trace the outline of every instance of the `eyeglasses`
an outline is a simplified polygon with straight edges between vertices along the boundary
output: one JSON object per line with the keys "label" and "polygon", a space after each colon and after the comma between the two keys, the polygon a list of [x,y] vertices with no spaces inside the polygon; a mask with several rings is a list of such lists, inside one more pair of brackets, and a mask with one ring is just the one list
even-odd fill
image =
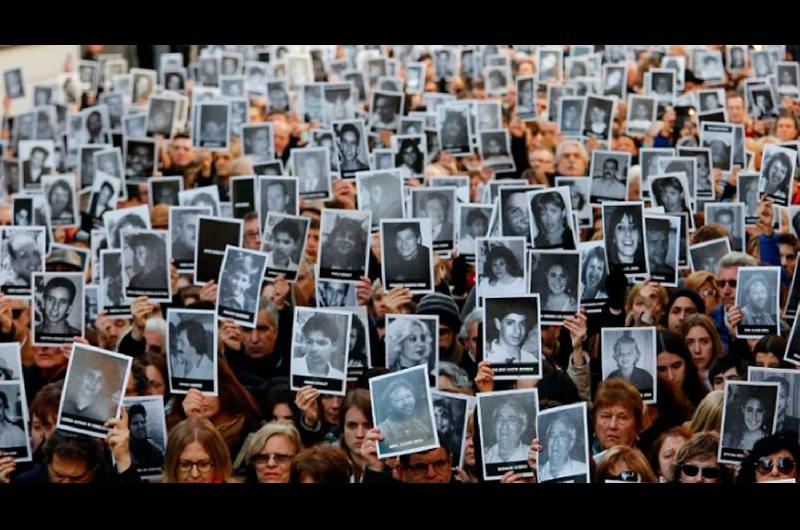
{"label": "eyeglasses", "polygon": [[179,468],[181,472],[188,473],[196,466],[199,472],[204,473],[209,471],[215,467],[213,463],[208,460],[196,461],[181,460],[179,463]]}
{"label": "eyeglasses", "polygon": [[737,283],[738,283],[736,279],[732,279],[728,280],[718,280],[717,283],[719,284],[720,288],[725,288],[726,284],[733,288],[737,287]]}
{"label": "eyeglasses", "polygon": [[261,453],[252,456],[250,460],[253,465],[261,466],[265,466],[269,463],[272,458],[279,465],[284,465],[289,463],[292,459],[293,455],[282,453]]}
{"label": "eyeglasses", "polygon": [[767,456],[759,458],[756,462],[756,468],[759,473],[766,474],[771,472],[774,465],[777,465],[778,471],[783,474],[789,474],[795,467],[795,461],[788,457],[779,457],[774,461]]}
{"label": "eyeglasses", "polygon": [[683,474],[689,477],[696,477],[701,472],[702,477],[708,479],[716,479],[720,477],[721,471],[719,467],[704,467],[688,464],[684,464],[681,468]]}
{"label": "eyeglasses", "polygon": [[408,466],[408,470],[412,473],[416,475],[421,475],[427,472],[428,468],[432,466],[435,472],[439,473],[445,471],[450,464],[450,461],[445,459],[441,459],[430,463],[418,463]]}
{"label": "eyeglasses", "polygon": [[637,472],[631,471],[622,471],[617,475],[607,475],[605,480],[615,480],[629,482],[641,482],[641,477]]}

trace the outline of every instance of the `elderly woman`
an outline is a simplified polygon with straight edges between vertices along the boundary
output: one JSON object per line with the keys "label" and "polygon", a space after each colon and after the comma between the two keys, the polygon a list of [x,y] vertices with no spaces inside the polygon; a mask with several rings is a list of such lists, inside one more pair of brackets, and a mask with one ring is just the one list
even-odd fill
{"label": "elderly woman", "polygon": [[611,378],[603,381],[596,392],[593,405],[595,437],[593,444],[593,453],[597,454],[616,445],[634,447],[643,426],[643,404],[641,395],[637,388],[627,381],[619,378]]}
{"label": "elderly woman", "polygon": [[679,331],[684,337],[686,344],[690,351],[692,361],[695,365],[701,380],[706,388],[711,390],[711,384],[708,378],[708,372],[712,362],[717,358],[725,354],[717,329],[712,320],[704,314],[694,314],[686,318]]}
{"label": "elderly woman", "polygon": [[616,445],[607,450],[598,465],[596,472],[596,481],[602,483],[610,480],[632,482],[656,483],[657,479],[647,460],[640,450],[623,445]]}
{"label": "elderly woman", "polygon": [[389,323],[386,332],[387,341],[386,346],[387,365],[392,370],[400,370],[420,365],[427,364],[431,374],[435,368],[434,340],[430,330],[424,321],[413,318],[396,318]]}
{"label": "elderly woman", "polygon": [[758,483],[779,480],[793,479],[797,482],[797,463],[800,458],[800,449],[798,445],[796,433],[789,432],[787,433],[778,433],[761,439],[754,445],[752,450],[743,461],[737,479],[737,483]]}
{"label": "elderly woman", "polygon": [[288,483],[290,476],[290,468],[292,460],[303,448],[299,433],[293,423],[287,420],[278,420],[267,423],[250,437],[239,454],[235,462],[235,468],[244,476],[247,483]]}
{"label": "elderly woman", "polygon": [[525,293],[526,289],[524,278],[524,270],[514,254],[508,247],[496,243],[488,252],[484,266],[483,276],[480,280],[480,291],[482,296],[511,295]]}
{"label": "elderly woman", "polygon": [[222,437],[212,423],[205,419],[199,418],[189,418],[182,421],[170,430],[165,458],[164,483],[218,483],[237,482],[232,472],[230,455]]}
{"label": "elderly woman", "polygon": [[710,483],[731,482],[729,470],[717,462],[717,456],[720,439],[717,432],[697,432],[681,448],[677,456],[673,470],[674,482],[679,483]]}
{"label": "elderly woman", "polygon": [[566,206],[560,193],[553,191],[536,195],[531,202],[531,206],[538,233],[534,241],[534,247],[541,249],[559,248],[568,249],[575,249],[575,244],[569,220]]}

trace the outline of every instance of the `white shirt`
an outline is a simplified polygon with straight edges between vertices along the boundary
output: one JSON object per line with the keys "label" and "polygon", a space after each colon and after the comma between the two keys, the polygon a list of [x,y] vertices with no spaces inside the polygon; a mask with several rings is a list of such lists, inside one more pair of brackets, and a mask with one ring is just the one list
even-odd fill
{"label": "white shirt", "polygon": [[556,479],[558,478],[585,474],[585,466],[575,460],[570,458],[564,466],[562,466],[558,473],[554,475],[549,461],[539,468],[538,477],[540,482]]}
{"label": "white shirt", "polygon": [[516,448],[511,453],[508,458],[504,459],[500,456],[498,444],[493,445],[485,454],[485,459],[487,463],[519,462],[527,461],[528,457],[529,448],[524,445],[520,442]]}
{"label": "white shirt", "polygon": [[315,377],[344,380],[346,375],[342,372],[334,368],[328,362],[328,371],[327,375],[320,375],[312,374],[309,369],[305,357],[293,360],[292,371],[292,375],[299,375],[311,377]]}

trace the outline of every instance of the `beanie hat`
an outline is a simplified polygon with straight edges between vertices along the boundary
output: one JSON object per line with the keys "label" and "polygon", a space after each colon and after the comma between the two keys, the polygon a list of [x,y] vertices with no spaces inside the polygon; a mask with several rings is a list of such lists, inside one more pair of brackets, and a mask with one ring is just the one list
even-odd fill
{"label": "beanie hat", "polygon": [[423,296],[417,306],[416,314],[423,315],[438,315],[441,323],[448,327],[456,333],[460,330],[461,324],[460,312],[456,303],[452,297],[436,292]]}

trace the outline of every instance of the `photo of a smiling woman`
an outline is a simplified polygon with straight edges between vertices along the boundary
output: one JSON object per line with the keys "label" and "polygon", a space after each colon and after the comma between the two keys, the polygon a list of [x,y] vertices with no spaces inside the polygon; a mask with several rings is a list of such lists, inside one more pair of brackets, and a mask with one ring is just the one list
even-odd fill
{"label": "photo of a smiling woman", "polygon": [[578,270],[580,258],[578,252],[554,252],[542,253],[533,251],[531,255],[530,271],[532,271],[531,292],[540,294],[542,318],[543,322],[551,321],[560,323],[565,317],[578,311]]}
{"label": "photo of a smiling woman", "polygon": [[386,330],[386,360],[388,368],[393,371],[397,371],[420,365],[427,364],[429,373],[434,373],[436,358],[435,346],[438,341],[431,330],[430,320],[411,317],[403,317],[395,315],[387,317],[388,323]]}
{"label": "photo of a smiling woman", "polygon": [[643,220],[641,203],[612,206],[604,205],[604,231],[606,251],[609,268],[620,267],[625,274],[643,274],[648,272],[643,233]]}

